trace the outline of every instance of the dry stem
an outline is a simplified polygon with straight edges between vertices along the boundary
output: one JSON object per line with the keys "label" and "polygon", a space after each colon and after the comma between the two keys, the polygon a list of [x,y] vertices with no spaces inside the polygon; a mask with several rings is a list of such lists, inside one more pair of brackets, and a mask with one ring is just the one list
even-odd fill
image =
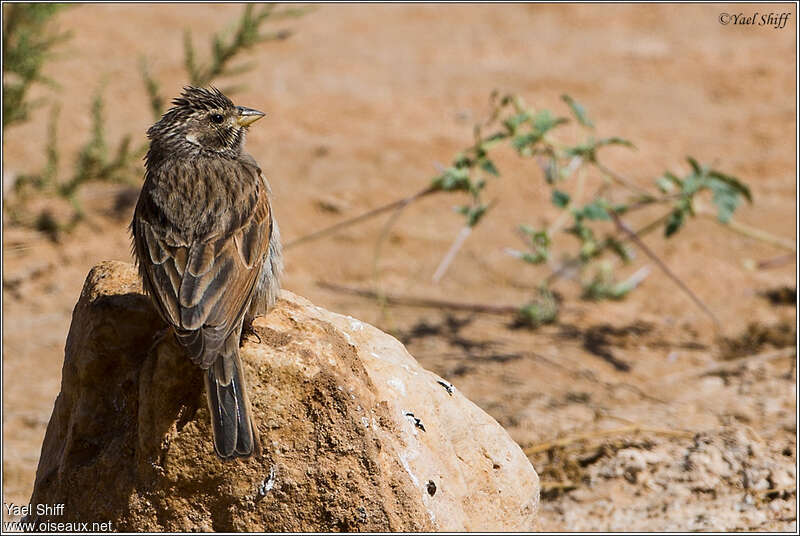
{"label": "dry stem", "polygon": [[371,299],[382,299],[388,304],[401,305],[417,307],[426,307],[464,311],[503,315],[515,314],[519,313],[519,307],[514,305],[499,305],[475,303],[468,303],[417,297],[392,295],[380,293],[370,290],[354,288],[323,281],[316,282],[320,287],[337,292],[359,296]]}
{"label": "dry stem", "polygon": [[288,249],[303,243],[318,239],[341,230],[348,227],[379,215],[390,210],[402,208],[419,199],[433,193],[443,191],[435,187],[430,186],[410,196],[368,211],[360,215],[338,223],[307,235],[289,241],[284,244],[284,249]]}
{"label": "dry stem", "polygon": [[[766,243],[796,254],[796,244],[790,240],[772,234],[758,228],[752,227],[732,219],[721,226],[739,235]],[[695,207],[695,214],[701,216],[712,219],[717,220],[717,215],[701,207]]]}
{"label": "dry stem", "polygon": [[628,235],[631,240],[649,257],[658,265],[661,270],[687,294],[697,306],[701,309],[713,320],[716,331],[719,332],[721,327],[719,320],[716,316],[695,293],[654,253],[628,225],[624,223],[614,211],[609,211],[614,221],[618,228]]}
{"label": "dry stem", "polygon": [[524,449],[524,453],[528,456],[549,450],[555,447],[561,447],[569,445],[573,443],[595,438],[632,433],[645,433],[678,437],[690,438],[694,436],[694,432],[670,429],[649,427],[638,425],[632,425],[606,430],[599,430],[570,436],[560,439],[537,444]]}
{"label": "dry stem", "polygon": [[678,381],[692,377],[698,377],[733,370],[745,364],[752,364],[761,363],[780,358],[794,356],[797,349],[793,346],[776,350],[743,357],[720,364],[713,365],[686,372],[676,374],[660,379],[658,383]]}
{"label": "dry stem", "polygon": [[570,481],[554,481],[550,482],[544,481],[540,481],[540,491],[545,492],[555,490],[570,490],[578,487],[578,484]]}
{"label": "dry stem", "polygon": [[460,230],[448,251],[433,274],[432,279],[433,283],[438,283],[445,274],[450,265],[454,259],[457,253],[461,248],[471,233],[472,227],[466,225]]}

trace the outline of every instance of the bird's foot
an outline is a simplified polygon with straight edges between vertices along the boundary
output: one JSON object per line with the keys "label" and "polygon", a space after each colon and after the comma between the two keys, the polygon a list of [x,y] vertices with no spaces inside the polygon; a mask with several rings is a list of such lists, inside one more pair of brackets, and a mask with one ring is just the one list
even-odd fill
{"label": "bird's foot", "polygon": [[242,329],[240,340],[240,346],[249,336],[255,336],[259,344],[262,343],[262,339],[255,328],[253,324],[253,319],[245,319],[243,324]]}

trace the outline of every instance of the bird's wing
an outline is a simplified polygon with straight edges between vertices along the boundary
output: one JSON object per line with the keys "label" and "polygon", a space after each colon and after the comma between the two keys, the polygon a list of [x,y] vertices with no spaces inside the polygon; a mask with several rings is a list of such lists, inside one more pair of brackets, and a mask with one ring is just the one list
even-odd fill
{"label": "bird's wing", "polygon": [[139,258],[140,270],[147,290],[153,297],[163,317],[175,328],[179,339],[186,348],[192,361],[204,368],[210,366],[216,358],[216,352],[231,332],[237,328],[247,307],[267,252],[272,223],[268,194],[263,186],[259,184],[251,211],[236,228],[186,242],[167,236],[147,213],[146,204],[136,210],[144,212],[134,219],[135,247]]}

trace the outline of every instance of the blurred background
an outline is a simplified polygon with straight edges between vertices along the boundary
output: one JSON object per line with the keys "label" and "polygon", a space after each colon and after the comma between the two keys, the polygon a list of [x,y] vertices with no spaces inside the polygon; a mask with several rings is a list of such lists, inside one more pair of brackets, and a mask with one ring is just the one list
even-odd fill
{"label": "blurred background", "polygon": [[[246,146],[271,182],[275,214],[286,243],[422,190],[457,167],[457,155],[475,144],[474,126],[490,119],[493,93],[517,95],[528,109],[571,119],[552,134],[562,148],[616,136],[635,144],[612,143],[598,151],[609,174],[587,165],[583,198],[619,202],[625,185],[654,196],[675,195],[659,179],[668,169],[681,178],[692,172],[687,155],[748,185],[752,203],[739,196],[729,225],[684,211],[681,232],[665,239],[664,224],[641,240],[717,319],[717,323],[633,240],[630,265],[617,258],[558,272],[587,241],[568,234],[572,218],[554,190],[578,197],[573,176],[557,187],[547,181],[547,161],[526,156],[507,143],[494,149],[479,202],[460,191],[426,195],[405,208],[287,248],[285,287],[323,307],[372,323],[401,339],[423,366],[443,376],[502,424],[530,456],[543,482],[543,530],[688,529],[791,530],[797,522],[792,481],[796,457],[796,199],[796,10],[794,5],[345,5],[245,7],[238,5],[73,5],[52,11],[23,12],[24,6],[4,4],[3,249],[3,501],[28,502],[42,440],[59,386],[64,346],[73,308],[90,267],[103,260],[131,261],[128,227],[140,183],[146,130],[186,83],[214,83],[240,104],[266,111],[267,117],[251,128]],[[711,495],[687,491],[676,496],[609,468],[625,448],[651,453],[664,465],[692,444],[694,433],[750,429],[763,445],[761,462],[777,475],[749,503],[740,478],[718,476]],[[552,231],[547,259],[519,259],[534,236],[518,230],[521,224]],[[721,23],[721,14],[789,13],[787,26]],[[499,308],[497,314],[433,303],[425,307],[391,303],[420,297]],[[674,207],[656,204],[623,217],[636,230]],[[458,249],[453,247],[467,220],[452,208],[487,209]],[[454,253],[441,278],[432,278],[450,249]],[[667,503],[696,508],[697,517],[671,510]],[[534,320],[513,310],[534,304]],[[615,230],[612,221],[599,221],[598,234]],[[700,201],[715,210],[717,189]],[[544,296],[540,283],[557,271]]]}

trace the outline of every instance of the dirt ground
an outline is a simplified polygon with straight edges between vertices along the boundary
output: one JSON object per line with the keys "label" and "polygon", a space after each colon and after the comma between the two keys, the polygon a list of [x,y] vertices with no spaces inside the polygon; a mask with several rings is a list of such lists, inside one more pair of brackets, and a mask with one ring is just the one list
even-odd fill
{"label": "dirt ground", "polygon": [[[553,221],[548,188],[532,162],[521,163],[509,152],[497,159],[503,176],[489,186],[498,205],[474,231],[440,284],[430,278],[463,222],[451,209],[455,199],[436,195],[408,208],[395,225],[375,269],[372,257],[381,226],[373,222],[287,250],[285,287],[328,309],[358,317],[398,336],[423,366],[443,376],[500,422],[526,450],[542,480],[541,530],[796,530],[796,368],[792,354],[773,352],[796,343],[796,298],[789,290],[790,304],[773,303],[764,294],[785,287],[796,290],[796,263],[755,270],[753,264],[783,254],[775,247],[736,235],[710,221],[692,221],[685,235],[669,241],[653,234],[646,241],[720,318],[721,331],[655,267],[646,282],[624,302],[592,303],[580,300],[578,284],[565,279],[556,284],[566,303],[557,323],[536,330],[514,329],[507,317],[395,306],[383,310],[373,301],[320,288],[319,280],[368,289],[377,271],[382,289],[393,293],[485,303],[522,303],[548,269],[521,265],[503,252],[518,245],[515,226]],[[396,5],[322,6],[304,17],[276,25],[297,32],[285,41],[262,44],[247,56],[257,67],[234,81],[248,84],[233,100],[266,111],[269,117],[252,128],[247,145],[272,182],[276,215],[287,241],[418,190],[472,138],[472,124],[485,116],[492,89],[520,93],[530,104],[568,114],[559,96],[566,92],[585,104],[601,134],[633,139],[639,150],[607,149],[606,164],[646,187],[667,168],[684,173],[688,153],[750,183],[755,203],[738,210],[735,219],[796,242],[796,6],[722,5]],[[29,499],[42,440],[59,386],[63,349],[73,307],[89,268],[103,259],[131,261],[127,227],[133,207],[118,202],[125,187],[98,185],[81,192],[91,218],[57,244],[30,230],[4,225],[3,238],[3,502],[25,503]],[[204,55],[207,37],[241,12],[237,5],[117,5],[76,6],[57,16],[60,28],[74,33],[45,71],[62,89],[37,89],[34,95],[61,102],[60,133],[62,175],[67,175],[78,147],[88,135],[91,94],[103,83],[110,141],[130,132],[140,142],[152,120],[138,69],[140,55],[147,58],[166,95],[175,96],[183,84],[182,28],[189,28]],[[48,107],[43,107],[28,123],[7,129],[3,141],[3,193],[16,176],[43,165]],[[720,24],[720,13],[777,13],[791,11],[787,28]],[[641,253],[633,270],[648,262]]]}

